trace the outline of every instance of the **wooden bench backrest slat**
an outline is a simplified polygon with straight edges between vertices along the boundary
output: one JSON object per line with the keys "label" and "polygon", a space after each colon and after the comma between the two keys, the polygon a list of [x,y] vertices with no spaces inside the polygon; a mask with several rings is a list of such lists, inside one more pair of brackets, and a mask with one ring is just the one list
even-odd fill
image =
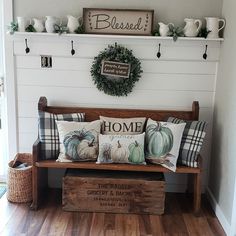
{"label": "wooden bench backrest slat", "polygon": [[192,110],[188,111],[165,110],[161,110],[131,109],[126,109],[104,108],[96,108],[78,107],[74,107],[52,106],[48,106],[46,97],[40,97],[38,105],[38,110],[41,111],[49,112],[57,114],[64,114],[69,113],[84,112],[86,117],[86,121],[92,121],[98,119],[100,115],[104,116],[121,118],[140,117],[144,117],[151,118],[154,120],[166,120],[168,117],[173,116],[181,119],[188,120],[198,120],[199,116],[199,105],[197,101],[192,102]]}

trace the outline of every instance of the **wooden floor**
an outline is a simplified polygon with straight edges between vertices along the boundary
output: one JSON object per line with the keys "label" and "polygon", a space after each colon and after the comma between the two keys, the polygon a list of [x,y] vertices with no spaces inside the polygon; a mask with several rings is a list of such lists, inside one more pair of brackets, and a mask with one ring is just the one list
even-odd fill
{"label": "wooden floor", "polygon": [[167,194],[166,199],[166,203],[165,214],[161,216],[151,215],[118,214],[90,213],[66,212],[61,210],[61,203],[60,192],[53,191],[50,195],[50,200],[37,211],[30,211],[27,204],[13,204],[8,202],[5,195],[0,200],[0,235],[9,236],[27,235],[32,236],[64,236],[76,235],[83,236],[105,236],[122,236],[124,235],[131,236],[143,235],[154,236],[164,235],[167,236],[171,235],[180,236],[184,235],[203,236],[213,235],[211,236],[225,235],[223,230],[204,196],[200,216],[196,217],[191,213],[192,209],[192,199],[184,194]]}

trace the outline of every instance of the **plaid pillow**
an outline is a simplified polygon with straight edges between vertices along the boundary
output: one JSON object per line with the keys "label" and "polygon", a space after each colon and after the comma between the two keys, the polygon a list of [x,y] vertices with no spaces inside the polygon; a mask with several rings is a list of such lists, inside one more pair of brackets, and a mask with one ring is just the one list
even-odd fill
{"label": "plaid pillow", "polygon": [[186,123],[182,138],[181,143],[178,160],[178,163],[184,165],[191,167],[198,167],[197,157],[200,151],[204,138],[206,134],[206,129],[207,123],[203,121],[185,121],[177,118],[171,117],[169,117],[167,121],[170,122],[178,124],[181,123]]}
{"label": "plaid pillow", "polygon": [[63,114],[56,114],[45,112],[39,111],[39,137],[41,144],[41,153],[42,159],[55,159],[58,157],[60,149],[59,132],[58,134],[57,126],[55,120],[75,121],[79,122],[83,122],[85,118],[85,114],[83,113]]}

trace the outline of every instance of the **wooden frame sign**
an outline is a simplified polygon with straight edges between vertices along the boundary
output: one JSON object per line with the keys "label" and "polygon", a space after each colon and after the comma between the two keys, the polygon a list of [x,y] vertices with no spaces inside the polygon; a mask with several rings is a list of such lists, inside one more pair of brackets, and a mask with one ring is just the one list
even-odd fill
{"label": "wooden frame sign", "polygon": [[125,78],[129,78],[130,70],[130,64],[126,63],[122,63],[113,61],[105,61],[105,59],[102,63],[102,67],[101,74],[103,75],[117,77]]}
{"label": "wooden frame sign", "polygon": [[153,19],[154,10],[142,10],[128,9],[130,10],[124,9],[111,9],[89,8],[83,8],[83,18],[85,33],[98,34],[110,34],[133,35],[152,35]]}

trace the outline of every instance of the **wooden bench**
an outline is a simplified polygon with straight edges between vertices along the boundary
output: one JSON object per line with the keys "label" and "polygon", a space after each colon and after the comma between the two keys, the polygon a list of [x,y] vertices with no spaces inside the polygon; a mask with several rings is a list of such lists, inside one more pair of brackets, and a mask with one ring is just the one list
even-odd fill
{"label": "wooden bench", "polygon": [[[54,160],[43,160],[40,154],[40,141],[37,139],[33,146],[33,200],[31,208],[35,210],[39,207],[39,203],[43,197],[44,189],[47,184],[47,170],[51,168],[73,168],[80,169],[101,170],[124,171],[160,172],[167,173],[171,171],[159,165],[154,165],[150,164],[146,165],[114,164],[99,164],[88,162],[79,162],[65,163],[57,162]],[[72,113],[79,112],[84,112],[86,115],[86,121],[92,121],[98,119],[100,115],[120,118],[139,117],[144,117],[151,118],[154,120],[166,120],[168,117],[173,116],[181,119],[190,120],[198,120],[199,112],[199,104],[195,100],[192,104],[192,111],[153,110],[129,109],[100,108],[71,107],[48,106],[46,97],[40,97],[38,104],[38,110],[58,114]],[[191,174],[193,177],[193,201],[194,213],[199,213],[201,202],[201,173],[200,156],[199,159],[199,168],[194,168],[183,166],[177,166],[176,173],[179,174]]]}

